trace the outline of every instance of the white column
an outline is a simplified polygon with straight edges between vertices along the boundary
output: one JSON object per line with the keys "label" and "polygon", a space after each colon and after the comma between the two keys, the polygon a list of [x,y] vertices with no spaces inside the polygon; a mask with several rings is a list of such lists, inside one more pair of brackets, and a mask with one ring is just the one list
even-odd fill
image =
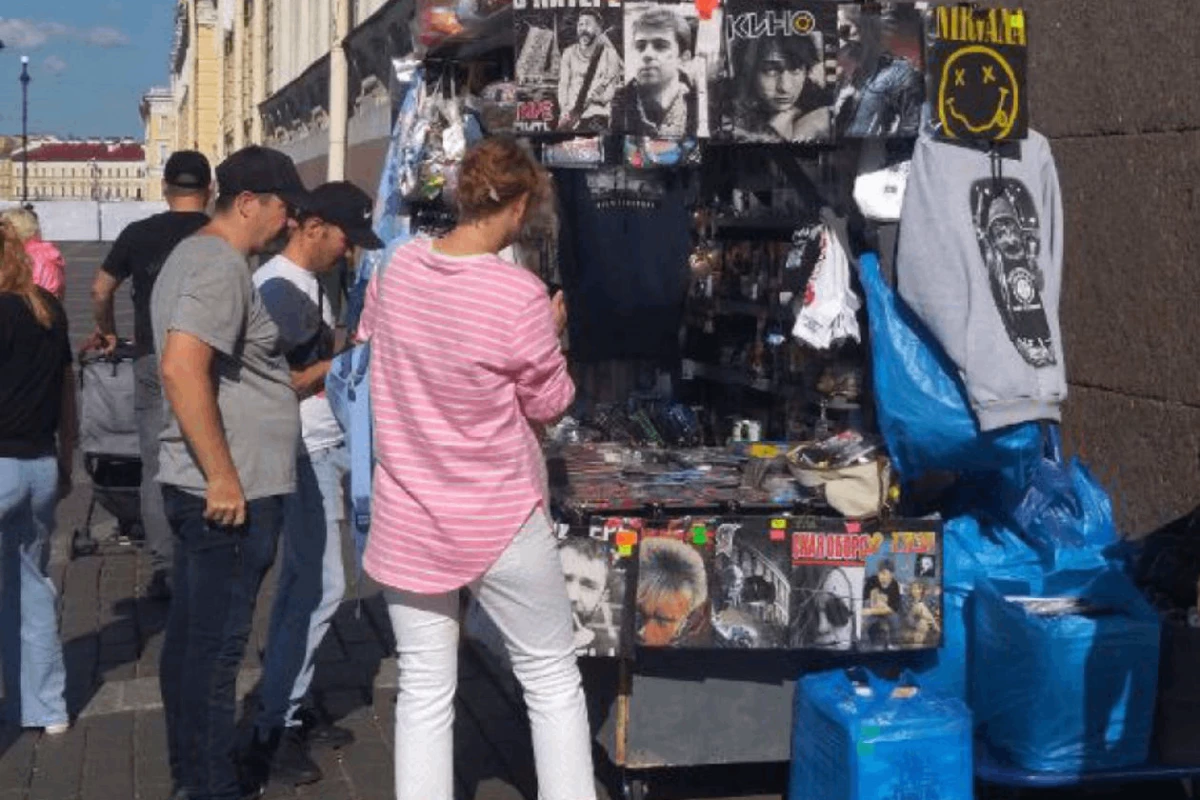
{"label": "white column", "polygon": [[332,181],[345,179],[348,120],[349,89],[348,60],[345,48],[345,40],[349,32],[351,13],[350,0],[331,0],[334,4],[334,37],[330,63],[329,134],[328,179]]}

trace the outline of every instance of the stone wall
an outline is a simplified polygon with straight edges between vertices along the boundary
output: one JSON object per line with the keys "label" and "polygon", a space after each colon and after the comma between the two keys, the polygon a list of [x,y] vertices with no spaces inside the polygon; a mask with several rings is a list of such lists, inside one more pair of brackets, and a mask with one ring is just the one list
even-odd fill
{"label": "stone wall", "polygon": [[1200,180],[1200,7],[1192,0],[1088,0],[1026,0],[1030,23],[1030,95],[1033,126],[1050,137],[1059,168],[1065,207],[1066,272],[1062,316],[1071,393],[1064,428],[1071,449],[1083,455],[1114,494],[1124,530],[1142,534],[1200,504],[1200,216],[1197,205]]}

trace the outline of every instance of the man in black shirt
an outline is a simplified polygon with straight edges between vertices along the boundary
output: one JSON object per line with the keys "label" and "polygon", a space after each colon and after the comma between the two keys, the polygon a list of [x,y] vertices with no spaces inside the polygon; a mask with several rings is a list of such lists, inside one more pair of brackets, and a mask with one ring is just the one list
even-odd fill
{"label": "man in black shirt", "polygon": [[163,191],[169,210],[128,226],[119,236],[105,261],[97,272],[92,290],[96,327],[94,341],[103,351],[112,352],[117,342],[113,309],[115,291],[125,279],[132,279],[132,297],[135,315],[134,341],[136,386],[135,404],[138,418],[142,463],[141,512],[153,573],[146,594],[159,599],[169,598],[172,542],[157,481],[159,436],[162,426],[162,393],[151,325],[150,304],[152,290],[160,268],[179,242],[196,232],[208,222],[206,211],[210,199],[211,167],[205,156],[195,151],[180,151],[173,154],[164,166]]}

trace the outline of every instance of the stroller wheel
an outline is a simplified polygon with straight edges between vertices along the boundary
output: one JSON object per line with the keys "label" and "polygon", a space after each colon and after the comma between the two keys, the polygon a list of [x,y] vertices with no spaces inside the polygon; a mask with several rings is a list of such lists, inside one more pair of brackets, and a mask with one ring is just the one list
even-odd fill
{"label": "stroller wheel", "polygon": [[71,548],[71,555],[73,559],[80,557],[94,555],[98,550],[98,544],[90,535],[87,531],[77,529],[74,531]]}

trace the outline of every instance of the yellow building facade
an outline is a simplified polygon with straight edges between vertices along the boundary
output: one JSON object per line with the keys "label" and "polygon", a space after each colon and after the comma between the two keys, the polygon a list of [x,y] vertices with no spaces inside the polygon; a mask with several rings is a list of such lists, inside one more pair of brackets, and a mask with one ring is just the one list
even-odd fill
{"label": "yellow building facade", "polygon": [[[68,141],[49,140],[30,145],[28,156],[28,199],[32,202],[59,200],[91,200],[120,201],[145,199],[146,169],[144,148],[132,140],[106,140]],[[18,148],[8,160],[8,200],[20,200],[23,188],[23,153]]]}
{"label": "yellow building facade", "polygon": [[145,171],[144,198],[151,201],[159,201],[163,200],[162,183],[163,169],[170,155],[176,148],[176,132],[173,94],[169,88],[157,87],[151,89],[143,96],[140,106],[140,112],[144,126]]}
{"label": "yellow building facade", "polygon": [[[174,134],[171,149],[196,149],[208,156],[214,165],[233,152],[249,144],[265,144],[275,132],[265,131],[260,106],[299,78],[316,63],[329,54],[333,45],[335,4],[350,2],[353,25],[364,21],[394,0],[176,0],[176,24],[171,56],[170,87]],[[326,120],[316,119],[311,121],[319,127]]]}

